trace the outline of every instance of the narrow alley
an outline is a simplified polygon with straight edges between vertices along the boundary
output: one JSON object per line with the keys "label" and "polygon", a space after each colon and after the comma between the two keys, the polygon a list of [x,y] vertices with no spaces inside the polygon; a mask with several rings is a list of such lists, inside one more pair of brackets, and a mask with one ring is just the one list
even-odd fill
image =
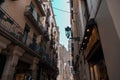
{"label": "narrow alley", "polygon": [[120,0],[0,0],[0,80],[119,80],[120,78],[120,49]]}
{"label": "narrow alley", "polygon": [[[57,78],[57,80],[75,80],[73,79],[72,68],[73,70],[72,63],[72,59],[70,47],[68,51],[66,49],[63,45],[59,45],[58,50],[59,54],[58,52],[58,62],[59,74]],[[70,43],[69,42],[69,44],[70,44]]]}

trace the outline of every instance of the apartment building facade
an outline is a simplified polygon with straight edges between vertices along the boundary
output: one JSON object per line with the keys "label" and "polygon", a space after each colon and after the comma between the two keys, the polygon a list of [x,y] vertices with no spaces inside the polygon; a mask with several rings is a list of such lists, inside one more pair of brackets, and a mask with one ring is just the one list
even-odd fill
{"label": "apartment building facade", "polygon": [[71,67],[70,63],[72,59],[71,60],[71,55],[70,54],[63,45],[59,45],[58,52],[59,50],[58,57],[58,62],[59,74],[57,78],[57,80],[73,80],[73,76],[71,71]]}
{"label": "apartment building facade", "polygon": [[80,59],[83,58],[82,53],[81,55],[79,51],[80,47],[81,42],[82,44],[82,39],[84,35],[84,27],[82,15],[81,13],[83,12],[80,10],[81,6],[80,8],[80,3],[79,2],[81,1],[77,0],[70,0],[70,10],[71,14],[70,18],[71,28],[71,48],[72,58],[73,72],[74,80],[78,80],[82,78],[79,77],[83,74],[79,73],[82,71],[82,66],[80,62],[84,59]]}
{"label": "apartment building facade", "polygon": [[[80,21],[77,23],[74,24],[78,25],[79,25],[81,31],[80,32],[80,44],[79,50],[78,48],[79,54],[77,58],[74,58],[73,56],[73,60],[77,59],[77,61],[74,66],[74,68],[76,72],[74,76],[74,79],[77,80],[81,79],[82,80],[118,80],[120,77],[119,78],[120,71],[118,70],[120,65],[119,63],[119,59],[118,57],[120,56],[118,53],[120,52],[119,48],[120,44],[120,40],[119,35],[120,30],[118,26],[119,26],[119,15],[120,11],[118,10],[119,6],[119,1],[117,0],[111,1],[113,0],[71,0],[71,2],[69,3],[73,4],[71,7],[71,22],[74,20],[78,20],[78,17]],[[77,10],[73,8],[76,7],[78,7],[79,15],[78,13],[76,19],[74,15],[77,13],[73,13]],[[74,25],[73,27],[75,28],[76,26]],[[72,27],[71,25],[71,28],[73,31]],[[76,53],[72,54],[75,55]],[[76,3],[76,4],[73,3],[77,2]],[[73,48],[75,48],[74,45]],[[72,24],[73,26],[73,23],[71,23]]]}
{"label": "apartment building facade", "polygon": [[3,0],[1,1],[0,2],[0,65],[1,63],[0,70],[0,80],[25,80],[29,78],[36,80],[56,80],[57,74],[58,74],[57,63],[57,53],[58,53],[56,44],[59,44],[59,33],[56,22],[55,21],[54,15],[50,1],[46,0]]}

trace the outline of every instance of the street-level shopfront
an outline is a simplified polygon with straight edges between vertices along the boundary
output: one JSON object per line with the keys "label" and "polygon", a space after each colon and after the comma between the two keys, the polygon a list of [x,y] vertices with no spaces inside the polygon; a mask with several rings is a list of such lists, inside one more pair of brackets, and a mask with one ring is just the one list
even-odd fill
{"label": "street-level shopfront", "polygon": [[90,20],[87,25],[86,28],[84,38],[83,40],[81,49],[85,51],[84,52],[85,60],[87,61],[88,65],[87,65],[89,69],[88,73],[90,77],[90,80],[109,80],[108,77],[106,66],[106,65],[105,61],[102,47],[100,39],[99,34],[97,27],[97,25],[94,19],[90,19]]}
{"label": "street-level shopfront", "polygon": [[93,80],[109,80],[108,77],[106,66],[103,53],[102,48],[100,44],[100,42],[98,42],[94,45],[96,46],[92,46],[95,47],[91,50],[90,55],[89,54],[87,58],[89,69],[90,75],[90,79]]}
{"label": "street-level shopfront", "polygon": [[27,80],[29,78],[30,79],[31,78],[32,80],[32,69],[30,69],[31,65],[27,63],[20,60],[19,60],[15,70],[14,79],[17,80]]}

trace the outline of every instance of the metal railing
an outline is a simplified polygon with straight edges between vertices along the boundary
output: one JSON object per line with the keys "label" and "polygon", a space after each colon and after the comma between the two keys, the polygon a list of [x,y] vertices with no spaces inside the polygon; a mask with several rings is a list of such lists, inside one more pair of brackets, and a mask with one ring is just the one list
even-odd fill
{"label": "metal railing", "polygon": [[23,34],[23,30],[20,26],[20,25],[16,23],[14,19],[12,18],[0,7],[0,27],[11,35],[17,39],[21,40],[22,34]]}
{"label": "metal railing", "polygon": [[40,20],[38,20],[39,16],[37,12],[29,5],[27,6],[26,6],[24,15],[32,22],[33,26],[35,26],[36,30],[38,30],[38,32],[43,33],[44,32],[43,27],[43,26]]}
{"label": "metal railing", "polygon": [[29,49],[30,48],[38,54],[40,54],[41,47],[35,42],[33,42],[29,45]]}
{"label": "metal railing", "polygon": [[15,39],[16,39],[22,43],[24,44],[22,45],[24,45],[35,52],[35,53],[40,54],[42,50],[43,55],[42,56],[46,63],[47,62],[49,65],[54,66],[54,63],[51,59],[48,54],[44,53],[43,54],[42,47],[40,45],[35,42],[32,42],[32,38],[29,36],[27,36],[26,44],[23,40],[24,33],[24,29],[22,29],[20,25],[16,23],[16,21],[12,18],[0,7],[0,30],[10,35],[8,36]]}
{"label": "metal railing", "polygon": [[29,5],[27,7],[26,5],[25,11],[25,15],[30,15],[28,14],[32,15],[36,22],[37,22],[37,19],[38,15],[36,11]]}
{"label": "metal railing", "polygon": [[44,31],[44,39],[48,41],[49,41],[49,36],[48,31]]}
{"label": "metal railing", "polygon": [[43,4],[43,0],[35,0],[36,4],[37,4],[40,11],[43,16],[47,15],[46,14]]}
{"label": "metal railing", "polygon": [[[2,29],[3,30],[11,36],[23,43],[25,43],[23,40],[24,33],[24,29],[21,28],[19,24],[17,24],[13,18],[11,18],[0,6],[0,29]],[[32,42],[32,38],[29,36],[27,36],[27,40],[25,41],[27,41],[25,45],[31,49],[36,53],[39,53],[40,49],[40,46],[38,44],[32,43],[30,42]]]}
{"label": "metal railing", "polygon": [[52,61],[47,53],[44,53],[43,55],[43,59],[48,63],[51,65],[53,64],[53,61]]}
{"label": "metal railing", "polygon": [[53,61],[47,53],[44,53],[43,56],[42,56],[44,61],[47,62],[48,66],[49,64],[51,68],[52,67],[54,69],[58,68],[57,67],[57,65],[56,61]]}

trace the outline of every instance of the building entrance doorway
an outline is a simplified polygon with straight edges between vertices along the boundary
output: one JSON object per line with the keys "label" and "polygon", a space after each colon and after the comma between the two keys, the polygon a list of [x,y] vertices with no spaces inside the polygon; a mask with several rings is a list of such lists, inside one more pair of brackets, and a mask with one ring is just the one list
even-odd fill
{"label": "building entrance doorway", "polygon": [[17,66],[16,65],[16,70],[14,76],[14,80],[30,80],[27,78],[32,78],[31,74],[32,76],[32,70],[30,68],[30,64],[24,62],[20,60],[19,59]]}

